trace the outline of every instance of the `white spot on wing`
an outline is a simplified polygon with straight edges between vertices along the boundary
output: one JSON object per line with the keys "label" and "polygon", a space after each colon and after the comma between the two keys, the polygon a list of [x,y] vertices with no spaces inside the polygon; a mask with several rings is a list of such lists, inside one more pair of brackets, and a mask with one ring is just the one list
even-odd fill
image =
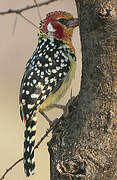
{"label": "white spot on wing", "polygon": [[42,70],[41,75],[44,75],[44,71],[43,72]]}
{"label": "white spot on wing", "polygon": [[29,93],[28,89],[27,91],[26,89],[26,95],[30,94]]}
{"label": "white spot on wing", "polygon": [[40,72],[40,70],[37,70],[38,75]]}
{"label": "white spot on wing", "polygon": [[27,86],[29,86],[29,84],[31,83],[27,82]]}
{"label": "white spot on wing", "polygon": [[39,94],[31,94],[31,98],[38,98],[39,96]]}
{"label": "white spot on wing", "polygon": [[29,147],[27,147],[27,151],[29,152]]}
{"label": "white spot on wing", "polygon": [[57,72],[55,68],[54,70],[53,68],[52,73],[56,73]]}
{"label": "white spot on wing", "polygon": [[40,100],[38,100],[37,103],[38,105],[40,102]]}
{"label": "white spot on wing", "polygon": [[39,87],[42,91],[44,87],[40,82],[39,82],[38,81],[37,87]]}
{"label": "white spot on wing", "polygon": [[30,158],[29,159],[28,157],[27,162],[30,163]]}
{"label": "white spot on wing", "polygon": [[59,56],[56,54],[54,54],[55,59],[57,57]]}
{"label": "white spot on wing", "polygon": [[32,128],[32,131],[36,131],[36,127],[35,124]]}
{"label": "white spot on wing", "polygon": [[47,89],[51,91],[52,89],[51,85],[50,87],[49,85]]}
{"label": "white spot on wing", "polygon": [[42,53],[40,53],[39,55],[41,58],[42,54]]}
{"label": "white spot on wing", "polygon": [[59,77],[63,76],[62,75],[62,73],[59,73]]}
{"label": "white spot on wing", "polygon": [[45,100],[46,99],[46,95],[41,98]]}
{"label": "white spot on wing", "polygon": [[50,57],[47,55],[44,57],[47,59]]}
{"label": "white spot on wing", "polygon": [[60,68],[58,65],[56,68],[57,71],[61,69]]}
{"label": "white spot on wing", "polygon": [[28,79],[31,79],[31,76],[29,76]]}
{"label": "white spot on wing", "polygon": [[22,99],[22,104],[25,105],[25,99]]}
{"label": "white spot on wing", "polygon": [[35,85],[37,81],[36,80],[35,78],[33,81],[33,82]]}
{"label": "white spot on wing", "polygon": [[48,67],[48,64],[45,64],[45,67]]}
{"label": "white spot on wing", "polygon": [[42,92],[44,95],[45,91],[45,90],[43,90]]}
{"label": "white spot on wing", "polygon": [[34,106],[34,104],[28,104],[28,109],[32,109]]}
{"label": "white spot on wing", "polygon": [[50,56],[48,60],[51,61],[52,61],[51,57]]}
{"label": "white spot on wing", "polygon": [[47,76],[45,79],[45,84],[48,84],[49,80],[49,78]]}
{"label": "white spot on wing", "polygon": [[25,93],[25,90],[23,88],[22,93]]}
{"label": "white spot on wing", "polygon": [[[30,140],[28,135],[27,140],[28,142]],[[29,131],[30,131],[30,130],[29,129]]]}
{"label": "white spot on wing", "polygon": [[32,143],[35,139],[35,136],[32,136],[30,140]]}

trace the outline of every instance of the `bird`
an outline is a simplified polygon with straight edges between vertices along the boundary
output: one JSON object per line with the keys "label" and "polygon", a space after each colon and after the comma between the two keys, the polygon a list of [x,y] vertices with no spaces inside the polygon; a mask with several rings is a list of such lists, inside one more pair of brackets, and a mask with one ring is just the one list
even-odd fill
{"label": "bird", "polygon": [[[21,82],[19,98],[20,114],[22,120],[25,124],[24,139],[24,170],[27,177],[35,173],[35,168],[34,151],[36,130],[37,118],[36,116],[37,112],[41,113],[43,116],[45,111],[51,109],[51,105],[57,103],[64,95],[71,84],[72,80],[75,76],[76,66],[76,61],[75,50],[72,43],[72,37],[74,28],[78,26],[79,24],[78,18],[73,18],[70,12],[60,11],[54,11],[47,14],[45,19],[41,20],[40,25],[38,36],[38,40],[37,47],[28,61],[25,68],[23,77]],[[47,118],[50,124],[52,124],[50,120]]]}

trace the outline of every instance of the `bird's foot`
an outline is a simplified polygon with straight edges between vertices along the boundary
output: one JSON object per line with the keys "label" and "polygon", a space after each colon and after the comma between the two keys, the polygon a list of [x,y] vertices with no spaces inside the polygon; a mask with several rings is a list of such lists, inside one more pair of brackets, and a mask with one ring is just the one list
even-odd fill
{"label": "bird's foot", "polygon": [[68,116],[69,112],[69,107],[70,107],[72,103],[75,98],[76,97],[72,96],[72,90],[71,88],[70,98],[67,103],[66,105],[55,104],[51,105],[51,107],[61,109],[63,110],[63,116],[66,117]]}
{"label": "bird's foot", "polygon": [[69,107],[70,107],[72,103],[75,98],[73,95],[68,101],[66,105],[54,104],[53,103],[52,107],[58,108],[63,110],[63,116],[66,117],[67,117],[70,112]]}
{"label": "bird's foot", "polygon": [[43,112],[41,110],[40,114],[41,113],[43,117],[47,120],[50,126],[51,127],[55,126],[58,122],[59,119],[57,118],[53,120],[50,120],[47,115]]}

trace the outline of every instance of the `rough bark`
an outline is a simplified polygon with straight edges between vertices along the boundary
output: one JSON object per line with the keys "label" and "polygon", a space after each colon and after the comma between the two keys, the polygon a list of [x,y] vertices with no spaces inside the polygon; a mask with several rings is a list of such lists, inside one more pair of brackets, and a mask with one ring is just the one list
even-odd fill
{"label": "rough bark", "polygon": [[78,8],[80,23],[80,30],[82,49],[82,74],[81,89],[79,94],[69,107],[69,114],[66,118],[62,116],[60,121],[53,133],[51,141],[48,143],[50,155],[51,176],[50,180],[71,180],[69,179],[78,180],[117,180],[117,1],[111,0],[75,0]]}

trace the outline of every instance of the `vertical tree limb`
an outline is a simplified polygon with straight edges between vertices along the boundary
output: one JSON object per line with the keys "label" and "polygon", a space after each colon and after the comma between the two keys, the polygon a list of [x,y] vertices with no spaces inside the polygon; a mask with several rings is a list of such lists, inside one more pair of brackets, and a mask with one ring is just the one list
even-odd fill
{"label": "vertical tree limb", "polygon": [[81,89],[79,94],[69,108],[70,112],[67,118],[62,117],[60,124],[53,133],[52,140],[48,143],[50,155],[51,173],[51,180],[84,180],[82,179],[91,180],[117,180],[117,3],[113,0],[76,0],[76,2],[79,14],[80,24],[80,31],[82,47],[82,66],[83,64],[82,76]]}

